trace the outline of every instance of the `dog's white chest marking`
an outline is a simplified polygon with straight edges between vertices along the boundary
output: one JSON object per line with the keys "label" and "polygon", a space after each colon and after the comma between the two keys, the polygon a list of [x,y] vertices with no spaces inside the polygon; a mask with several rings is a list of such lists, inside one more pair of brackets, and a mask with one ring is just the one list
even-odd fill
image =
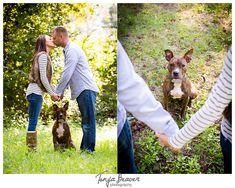
{"label": "dog's white chest marking", "polygon": [[172,82],[174,83],[174,87],[173,90],[170,91],[171,96],[172,94],[173,99],[177,99],[181,98],[184,93],[182,92],[181,87],[182,80],[178,79],[173,79]]}
{"label": "dog's white chest marking", "polygon": [[63,123],[59,123],[59,126],[56,131],[58,134],[58,136],[59,138],[63,136],[64,134],[64,132]]}

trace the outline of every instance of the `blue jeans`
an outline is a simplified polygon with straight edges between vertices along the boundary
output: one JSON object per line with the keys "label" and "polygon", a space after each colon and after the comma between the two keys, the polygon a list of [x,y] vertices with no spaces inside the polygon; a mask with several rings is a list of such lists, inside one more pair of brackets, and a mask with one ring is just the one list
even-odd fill
{"label": "blue jeans", "polygon": [[36,131],[36,127],[37,125],[38,119],[42,106],[42,104],[43,100],[41,95],[38,95],[33,93],[29,95],[28,94],[27,99],[29,102],[28,110],[29,116],[28,131]]}
{"label": "blue jeans", "polygon": [[129,124],[127,120],[126,121],[122,130],[118,138],[118,173],[127,174],[133,174],[137,173],[137,169],[134,160],[134,156],[133,145],[132,136]]}
{"label": "blue jeans", "polygon": [[77,97],[76,101],[77,99],[78,106],[81,113],[82,119],[82,125],[83,135],[81,144],[80,149],[83,150],[87,150],[91,152],[93,152],[95,149],[96,137],[96,92],[89,90],[85,90]]}
{"label": "blue jeans", "polygon": [[232,172],[232,145],[230,141],[224,137],[222,133],[220,133],[220,144],[221,146],[224,159],[224,173],[227,174],[231,174]]}

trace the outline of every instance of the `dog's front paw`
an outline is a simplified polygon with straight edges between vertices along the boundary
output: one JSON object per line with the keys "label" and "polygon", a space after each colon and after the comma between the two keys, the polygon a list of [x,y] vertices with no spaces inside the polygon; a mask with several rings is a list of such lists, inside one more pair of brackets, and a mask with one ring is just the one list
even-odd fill
{"label": "dog's front paw", "polygon": [[59,150],[60,146],[57,142],[55,145],[54,143],[54,150],[57,151]]}
{"label": "dog's front paw", "polygon": [[69,147],[75,149],[76,150],[75,144],[74,146],[72,139],[69,144]]}

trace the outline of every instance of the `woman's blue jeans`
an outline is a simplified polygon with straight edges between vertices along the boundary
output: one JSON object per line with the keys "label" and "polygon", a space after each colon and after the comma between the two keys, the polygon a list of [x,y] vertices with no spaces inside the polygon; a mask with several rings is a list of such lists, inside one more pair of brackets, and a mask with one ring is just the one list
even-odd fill
{"label": "woman's blue jeans", "polygon": [[232,172],[232,145],[230,141],[226,138],[224,137],[222,133],[220,133],[220,142],[221,146],[224,159],[224,173],[227,174],[231,174]]}
{"label": "woman's blue jeans", "polygon": [[128,121],[127,119],[120,134],[118,138],[118,173],[127,174],[133,174],[137,173],[137,169],[135,164],[134,159],[133,143],[132,136]]}
{"label": "woman's blue jeans", "polygon": [[81,144],[80,149],[83,150],[87,150],[91,152],[93,152],[95,149],[96,137],[96,92],[89,90],[85,90],[76,98],[82,118],[82,125],[83,135]]}
{"label": "woman's blue jeans", "polygon": [[29,101],[28,110],[29,116],[28,131],[36,131],[36,127],[37,125],[38,119],[42,106],[43,99],[41,95],[38,95],[33,93],[27,96],[28,103]]}

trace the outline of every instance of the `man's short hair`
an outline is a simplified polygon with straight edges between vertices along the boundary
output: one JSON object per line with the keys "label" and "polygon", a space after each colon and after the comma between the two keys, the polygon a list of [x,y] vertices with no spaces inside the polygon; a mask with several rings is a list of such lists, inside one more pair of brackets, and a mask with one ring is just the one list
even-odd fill
{"label": "man's short hair", "polygon": [[65,27],[61,26],[56,27],[53,31],[54,33],[55,31],[58,36],[58,34],[68,37],[68,33]]}

